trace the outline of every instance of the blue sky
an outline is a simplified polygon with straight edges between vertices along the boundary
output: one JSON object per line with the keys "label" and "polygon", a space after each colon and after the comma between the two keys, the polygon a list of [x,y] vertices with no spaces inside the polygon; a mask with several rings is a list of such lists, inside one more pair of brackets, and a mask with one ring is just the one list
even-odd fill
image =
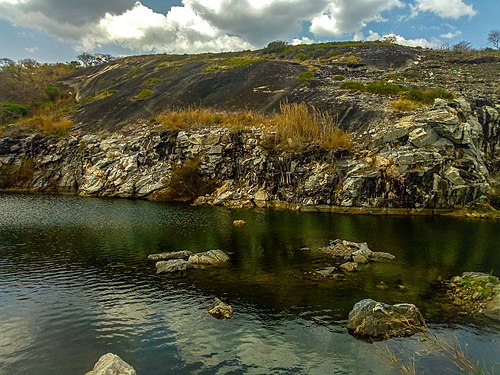
{"label": "blue sky", "polygon": [[487,47],[487,32],[500,29],[500,0],[184,0],[180,1],[156,0],[88,0],[84,1],[62,0],[0,0],[0,56],[14,59],[33,58],[43,62],[70,61],[83,51],[109,53],[116,56],[150,53],[198,53],[261,48],[271,41],[279,39],[294,43],[304,43],[341,40],[376,40],[388,35],[395,35],[400,44],[436,47],[445,43],[453,44],[463,40],[470,42],[477,48]]}

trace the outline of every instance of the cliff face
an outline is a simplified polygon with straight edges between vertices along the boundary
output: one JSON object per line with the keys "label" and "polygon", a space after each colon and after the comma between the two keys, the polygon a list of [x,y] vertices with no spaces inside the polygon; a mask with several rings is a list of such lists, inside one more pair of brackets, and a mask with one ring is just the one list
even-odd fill
{"label": "cliff face", "polygon": [[[183,198],[178,186],[190,192],[186,198],[196,198],[197,193],[204,195],[195,202],[232,207],[282,207],[307,210],[320,208],[328,211],[327,206],[378,208],[447,209],[482,201],[497,183],[500,157],[500,108],[484,100],[470,103],[462,99],[451,101],[437,100],[434,107],[384,123],[363,135],[365,145],[351,152],[337,152],[315,149],[299,152],[281,151],[273,146],[272,136],[254,127],[237,132],[216,127],[183,131],[167,131],[149,124],[136,125],[115,133],[87,134],[82,132],[59,140],[38,135],[20,136],[0,139],[0,184],[4,188],[16,187],[38,191],[67,191],[84,195],[135,198]],[[198,190],[200,184],[206,184],[207,191]],[[179,185],[179,175],[185,180]]]}

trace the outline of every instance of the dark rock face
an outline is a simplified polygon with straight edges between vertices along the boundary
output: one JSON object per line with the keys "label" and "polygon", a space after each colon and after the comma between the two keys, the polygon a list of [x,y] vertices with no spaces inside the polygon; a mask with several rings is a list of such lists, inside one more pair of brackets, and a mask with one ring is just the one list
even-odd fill
{"label": "dark rock face", "polygon": [[500,165],[499,142],[500,110],[487,104],[480,107],[460,99],[452,102],[438,101],[432,109],[420,111],[392,122],[382,122],[351,136],[360,140],[360,151],[342,153],[313,149],[301,152],[282,151],[266,147],[266,135],[262,130],[253,128],[236,133],[224,128],[210,128],[181,131],[166,131],[144,124],[113,134],[83,134],[61,139],[53,139],[37,135],[0,138],[0,182],[3,188],[22,188],[37,191],[69,191],[82,195],[133,198],[147,198],[166,190],[176,170],[188,160],[199,158],[198,174],[213,181],[218,187],[211,195],[200,197],[196,203],[234,207],[262,207],[328,211],[331,206],[339,210],[353,208],[386,210],[397,209],[445,209],[482,202],[500,181],[495,181]]}
{"label": "dark rock face", "polygon": [[92,371],[86,373],[85,375],[136,375],[135,369],[123,360],[118,356],[112,353],[108,353],[100,357],[100,358],[95,365]]}
{"label": "dark rock face", "polygon": [[425,322],[420,312],[416,306],[412,304],[405,304],[389,305],[368,299],[359,302],[354,306],[349,315],[347,326],[350,332],[357,336],[375,339],[386,339],[391,337],[411,335],[419,331],[425,330]]}

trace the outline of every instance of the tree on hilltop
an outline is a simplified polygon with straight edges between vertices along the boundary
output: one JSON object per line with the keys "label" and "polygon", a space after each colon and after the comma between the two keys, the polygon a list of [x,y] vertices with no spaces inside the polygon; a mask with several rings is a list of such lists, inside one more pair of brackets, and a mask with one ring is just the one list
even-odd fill
{"label": "tree on hilltop", "polygon": [[488,35],[488,43],[493,45],[497,50],[500,49],[500,30],[492,30]]}

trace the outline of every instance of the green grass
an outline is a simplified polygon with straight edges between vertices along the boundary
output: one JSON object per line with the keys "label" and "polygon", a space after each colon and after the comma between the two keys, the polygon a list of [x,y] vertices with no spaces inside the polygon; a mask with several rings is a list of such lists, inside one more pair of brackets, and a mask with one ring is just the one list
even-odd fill
{"label": "green grass", "polygon": [[135,96],[134,97],[135,100],[145,100],[149,98],[153,95],[153,91],[149,89],[143,89]]}
{"label": "green grass", "polygon": [[304,71],[299,74],[297,79],[300,84],[307,84],[313,77],[314,79],[314,72],[310,71]]}
{"label": "green grass", "polygon": [[10,122],[14,121],[24,116],[28,113],[28,108],[27,106],[15,103],[0,102],[0,124],[6,124]]}
{"label": "green grass", "polygon": [[205,73],[208,73],[221,70],[223,71],[227,71],[241,69],[250,65],[264,60],[260,58],[249,56],[243,56],[241,57],[233,57],[221,59],[217,59],[210,61],[208,66],[204,70]]}
{"label": "green grass", "polygon": [[159,83],[163,80],[161,78],[155,77],[154,77],[146,79],[143,83],[143,85],[154,85]]}

